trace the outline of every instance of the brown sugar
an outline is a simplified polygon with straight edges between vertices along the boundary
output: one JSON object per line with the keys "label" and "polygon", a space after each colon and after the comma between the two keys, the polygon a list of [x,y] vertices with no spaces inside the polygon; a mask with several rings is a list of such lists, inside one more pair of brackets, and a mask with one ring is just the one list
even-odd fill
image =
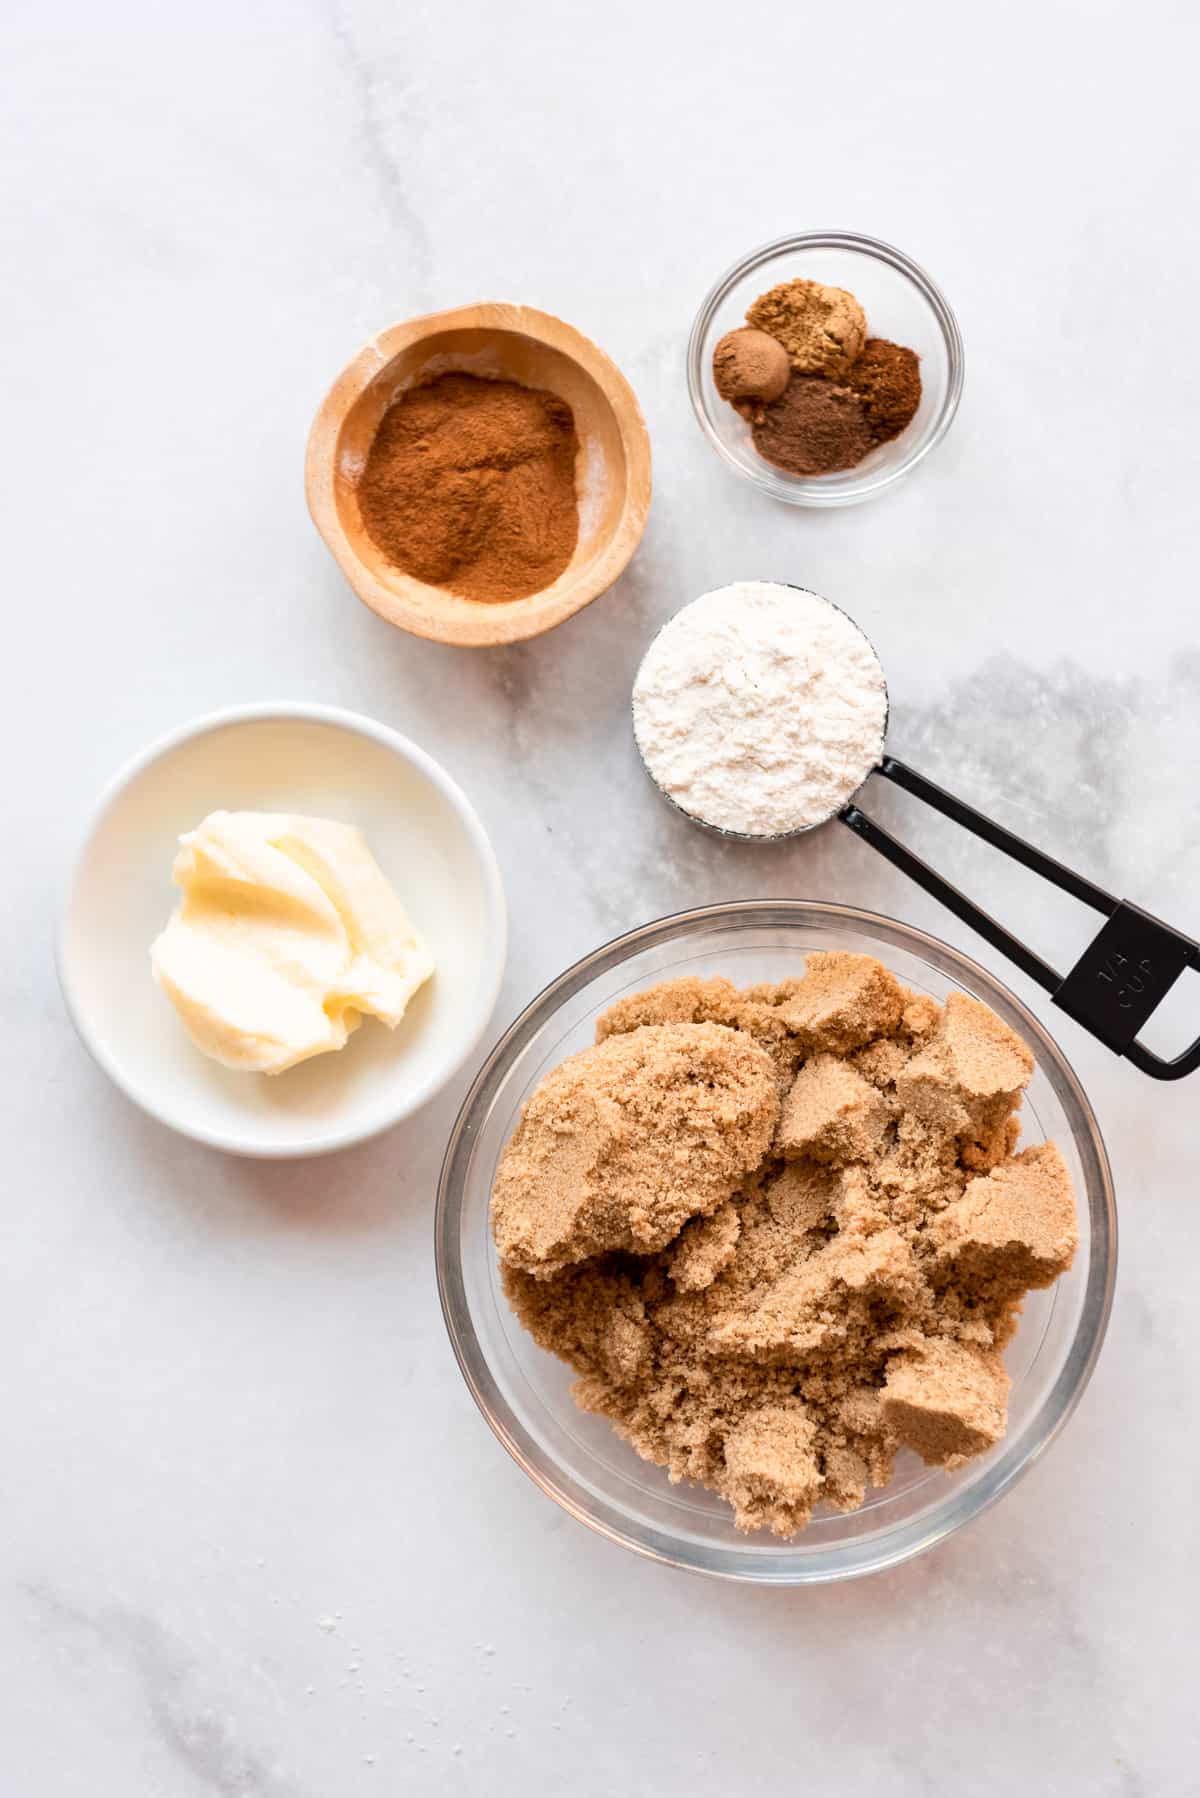
{"label": "brown sugar", "polygon": [[1008,1382],[1001,1359],[1027,1288],[1048,1284],[1070,1265],[1077,1234],[1068,1169],[1051,1143],[1014,1153],[1017,1103],[1034,1065],[1026,1047],[992,1012],[959,994],[940,1007],[866,956],[811,955],[804,977],[740,990],[725,980],[667,982],[619,1001],[599,1022],[600,1043],[553,1070],[530,1099],[497,1173],[492,1209],[506,1295],[533,1338],[575,1369],[578,1405],[606,1417],[644,1458],[724,1495],[740,1529],[768,1528],[785,1537],[804,1527],[816,1504],[851,1510],[888,1479],[901,1448],[948,1468],[989,1449],[1004,1435]]}
{"label": "brown sugar", "polygon": [[955,1136],[961,1144],[986,1157],[998,1134],[1003,1141],[1009,1120],[1032,1073],[1034,1059],[1026,1047],[989,1008],[963,994],[952,992],[948,997],[937,1027],[897,1080],[896,1088],[898,1100],[932,1130]]}
{"label": "brown sugar", "polygon": [[618,1001],[599,1018],[596,1032],[598,1041],[648,1025],[676,1022],[712,1022],[745,1032],[773,1058],[782,1092],[789,1089],[794,1078],[800,1052],[793,1029],[771,1001],[756,997],[755,989],[741,991],[721,976],[705,980],[690,976],[659,984]]}
{"label": "brown sugar", "polygon": [[1071,1259],[1077,1241],[1073,1187],[1062,1156],[1052,1142],[1028,1148],[989,1173],[969,1181],[964,1194],[931,1225],[929,1236],[944,1264],[979,1288],[991,1284],[1015,1293],[1051,1285]]}
{"label": "brown sugar", "polygon": [[384,412],[356,490],[366,534],[389,561],[419,580],[475,601],[493,603],[519,599],[548,588],[569,565],[579,536],[575,468],[579,445],[570,405],[553,394],[509,381],[448,372],[403,392]]}
{"label": "brown sugar", "polygon": [[1007,1397],[1010,1383],[999,1354],[992,1349],[935,1337],[894,1357],[889,1367],[881,1405],[882,1416],[901,1442],[919,1454],[924,1461],[952,1468],[995,1445],[1005,1434]]}
{"label": "brown sugar", "polygon": [[505,1261],[544,1278],[567,1264],[613,1250],[649,1252],[666,1247],[691,1218],[705,1216],[727,1200],[745,1174],[758,1165],[769,1146],[778,1118],[777,1086],[770,1058],[746,1035],[712,1023],[652,1026],[605,1041],[568,1059],[545,1078],[527,1104],[499,1168],[492,1198],[493,1230]]}
{"label": "brown sugar", "polygon": [[683,1229],[672,1246],[666,1269],[678,1289],[684,1291],[704,1290],[733,1259],[741,1228],[739,1209],[730,1201],[708,1216],[692,1219]]}
{"label": "brown sugar", "polygon": [[[804,978],[782,983],[773,990],[776,1013],[807,1055],[822,1051],[841,1054],[894,1034],[901,1028],[905,1006],[912,997],[888,970],[871,957],[836,951],[810,954]],[[770,988],[750,988],[749,993],[770,1004]]]}
{"label": "brown sugar", "polygon": [[818,1499],[822,1481],[816,1429],[801,1401],[764,1406],[743,1416],[728,1433],[724,1447],[728,1497],[746,1528],[769,1526],[782,1514],[802,1528]]}
{"label": "brown sugar", "polygon": [[788,1158],[810,1157],[819,1161],[866,1160],[879,1148],[890,1121],[890,1108],[882,1093],[845,1061],[834,1055],[814,1055],[800,1071],[784,1103],[776,1140],[777,1149]]}

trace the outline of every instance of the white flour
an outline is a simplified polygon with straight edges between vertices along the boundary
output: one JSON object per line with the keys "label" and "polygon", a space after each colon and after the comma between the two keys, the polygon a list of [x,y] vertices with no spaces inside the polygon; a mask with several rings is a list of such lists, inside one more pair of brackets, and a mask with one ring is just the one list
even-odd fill
{"label": "white flour", "polygon": [[842,611],[810,592],[775,583],[739,582],[704,595],[675,614],[650,646],[636,678],[633,695],[634,728],[639,748],[652,778],[683,811],[708,825],[750,836],[769,836],[808,828],[836,814],[881,759],[888,697],[880,664],[867,638]]}

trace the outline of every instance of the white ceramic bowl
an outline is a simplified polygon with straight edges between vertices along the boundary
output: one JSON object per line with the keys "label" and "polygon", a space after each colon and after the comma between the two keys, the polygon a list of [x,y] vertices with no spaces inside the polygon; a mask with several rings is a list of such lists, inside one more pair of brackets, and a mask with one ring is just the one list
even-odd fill
{"label": "white ceramic bowl", "polygon": [[[434,1095],[471,1054],[488,1023],[499,989],[506,953],[506,910],[498,865],[481,823],[464,794],[432,758],[402,735],[361,715],[325,706],[281,702],[234,708],[201,718],[151,746],[120,772],[100,798],[71,881],[58,943],[59,977],[68,1008],[84,1044],[118,1087],[157,1120],[204,1144],[253,1157],[299,1157],[346,1147],[390,1127]],[[416,995],[396,1032],[368,1018],[342,1051],[319,1056],[275,1078],[227,1070],[197,1050],[150,971],[149,947],[179,899],[170,873],[179,835],[217,808],[300,812],[357,824],[435,956],[436,974]]]}

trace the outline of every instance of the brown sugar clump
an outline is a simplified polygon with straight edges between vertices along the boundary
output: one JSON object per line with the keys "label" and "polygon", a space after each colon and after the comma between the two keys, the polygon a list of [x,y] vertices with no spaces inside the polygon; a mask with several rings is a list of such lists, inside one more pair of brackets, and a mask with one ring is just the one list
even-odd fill
{"label": "brown sugar clump", "polygon": [[723,1451],[727,1477],[727,1494],[745,1528],[783,1525],[779,1533],[792,1533],[806,1523],[818,1498],[822,1481],[817,1448],[817,1432],[801,1402],[771,1404],[746,1412],[726,1438]]}
{"label": "brown sugar clump", "polygon": [[534,1340],[574,1368],[576,1403],[606,1418],[643,1458],[725,1496],[739,1528],[795,1534],[819,1503],[849,1511],[889,1480],[899,1448],[949,1468],[992,1447],[1005,1433],[1008,1380],[1001,1357],[1028,1288],[1048,1284],[1070,1264],[1077,1232],[1067,1167],[1051,1143],[1013,1153],[1019,1095],[1033,1067],[1028,1050],[995,1015],[959,994],[942,1006],[908,991],[872,957],[814,953],[803,977],[740,990],[725,980],[667,982],[621,1000],[599,1021],[600,1043],[552,1072],[529,1101],[497,1174],[492,1210],[506,1296]]}
{"label": "brown sugar clump", "polygon": [[956,1136],[961,1142],[986,1147],[1004,1129],[1035,1066],[1031,1053],[1011,1029],[987,1007],[959,992],[949,994],[938,1026],[897,1081],[897,1100],[933,1130]]}
{"label": "brown sugar clump", "polygon": [[777,285],[759,296],[746,312],[746,323],[778,339],[788,353],[794,373],[824,375],[836,380],[843,378],[862,352],[867,336],[866,316],[854,295],[843,289],[808,280],[798,279]]}
{"label": "brown sugar clump", "polygon": [[952,1204],[930,1227],[929,1238],[944,1264],[973,1286],[995,1285],[1015,1294],[1049,1285],[1071,1266],[1078,1240],[1073,1189],[1069,1174],[1057,1146],[1048,1143],[1028,1148],[985,1176],[970,1181],[961,1199]]}
{"label": "brown sugar clump", "polygon": [[867,1158],[879,1147],[890,1120],[890,1108],[880,1092],[843,1060],[828,1054],[812,1057],[800,1071],[783,1105],[775,1146],[783,1155],[793,1158],[809,1156],[817,1160],[838,1162]]}
{"label": "brown sugar clump", "polygon": [[1004,1435],[1009,1378],[996,1351],[936,1338],[896,1357],[889,1367],[881,1407],[884,1420],[893,1430],[901,1443],[917,1452],[925,1462],[952,1468],[995,1445]]}
{"label": "brown sugar clump", "polygon": [[718,976],[705,980],[692,976],[662,983],[619,1000],[600,1017],[597,1026],[597,1041],[647,1025],[674,1022],[713,1022],[746,1032],[770,1055],[777,1068],[782,1090],[791,1086],[800,1053],[794,1033],[767,997],[757,998],[753,991],[740,991],[729,981]]}
{"label": "brown sugar clump", "polygon": [[732,1202],[728,1202],[707,1217],[695,1218],[685,1225],[672,1247],[666,1266],[670,1277],[680,1291],[698,1291],[710,1286],[716,1277],[733,1259],[741,1227],[740,1213]]}
{"label": "brown sugar clump", "polygon": [[913,1041],[921,1041],[934,1033],[940,1021],[941,1011],[937,1003],[929,995],[909,993],[901,1013],[901,1026],[903,1036]]}
{"label": "brown sugar clump", "polygon": [[807,1054],[822,1051],[841,1054],[895,1033],[901,1025],[905,1004],[911,997],[887,969],[870,957],[835,951],[810,954],[803,979],[776,987],[777,1013]]}
{"label": "brown sugar clump", "polygon": [[651,1252],[668,1244],[691,1217],[706,1215],[727,1200],[741,1178],[763,1159],[779,1116],[776,1080],[768,1056],[746,1035],[712,1024],[670,1024],[619,1036],[572,1057],[546,1077],[526,1104],[520,1122],[501,1159],[492,1196],[493,1233],[504,1261],[544,1277],[569,1264],[612,1250]]}
{"label": "brown sugar clump", "polygon": [[811,1353],[832,1352],[872,1329],[871,1307],[903,1309],[916,1298],[918,1276],[909,1245],[900,1231],[886,1225],[873,1230],[842,1230],[796,1262],[763,1294],[752,1311],[740,1311],[714,1330],[711,1343],[719,1350],[776,1362]]}
{"label": "brown sugar clump", "polygon": [[893,440],[905,430],[918,412],[922,391],[918,357],[911,349],[880,339],[868,339],[860,355],[845,376],[845,383],[861,400],[874,442],[881,443]]}

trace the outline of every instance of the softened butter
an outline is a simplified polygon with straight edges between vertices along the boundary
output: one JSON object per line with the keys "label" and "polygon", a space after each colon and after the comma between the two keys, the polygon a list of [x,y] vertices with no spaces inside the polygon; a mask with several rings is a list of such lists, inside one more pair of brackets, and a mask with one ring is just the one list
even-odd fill
{"label": "softened butter", "polygon": [[153,971],[198,1047],[226,1067],[275,1075],[312,1056],[341,1049],[367,1013],[395,1029],[413,995],[434,972],[433,958],[357,828],[332,821],[290,814],[215,811],[181,839],[172,874],[184,897],[150,952]]}

